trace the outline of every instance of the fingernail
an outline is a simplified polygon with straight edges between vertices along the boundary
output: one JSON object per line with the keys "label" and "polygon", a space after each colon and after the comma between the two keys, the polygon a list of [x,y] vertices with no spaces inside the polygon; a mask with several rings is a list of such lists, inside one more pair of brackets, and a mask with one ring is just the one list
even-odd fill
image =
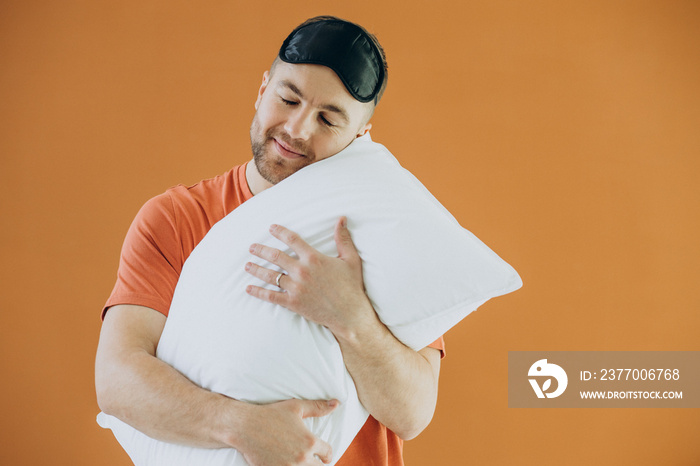
{"label": "fingernail", "polygon": [[347,218],[345,217],[344,216],[341,220],[341,226],[344,228],[348,227],[347,226]]}
{"label": "fingernail", "polygon": [[333,407],[337,406],[338,402],[337,400],[329,400],[328,403],[329,407]]}
{"label": "fingernail", "polygon": [[249,252],[254,253],[255,249],[255,244],[254,244],[250,246],[249,251]]}
{"label": "fingernail", "polygon": [[278,225],[274,224],[273,223],[270,227],[270,231],[273,231],[277,229],[278,227]]}
{"label": "fingernail", "polygon": [[251,263],[249,262],[245,264],[245,270],[248,271],[249,271],[251,267]]}

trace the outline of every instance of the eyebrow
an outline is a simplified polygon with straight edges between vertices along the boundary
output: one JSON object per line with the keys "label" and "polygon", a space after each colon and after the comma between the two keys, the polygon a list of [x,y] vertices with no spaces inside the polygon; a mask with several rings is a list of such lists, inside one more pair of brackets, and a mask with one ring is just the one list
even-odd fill
{"label": "eyebrow", "polygon": [[[320,108],[337,114],[347,123],[350,121],[349,116],[346,110],[338,105],[330,104],[322,104]],[[303,94],[299,88],[293,83],[287,80],[281,80],[279,84],[284,87],[288,88],[290,90],[300,98],[304,98]]]}

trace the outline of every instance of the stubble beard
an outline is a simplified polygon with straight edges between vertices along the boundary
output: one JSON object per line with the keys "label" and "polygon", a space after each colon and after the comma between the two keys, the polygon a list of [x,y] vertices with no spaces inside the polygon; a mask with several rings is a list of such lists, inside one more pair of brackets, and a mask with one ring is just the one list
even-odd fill
{"label": "stubble beard", "polygon": [[[251,146],[254,162],[259,173],[266,181],[274,185],[286,178],[305,166],[309,165],[313,160],[308,151],[297,144],[292,143],[286,135],[278,132],[275,128],[271,128],[264,132],[264,134],[256,117],[252,122],[250,132]],[[294,161],[285,159],[274,152],[272,146],[274,137],[284,142],[296,151],[308,155]]]}

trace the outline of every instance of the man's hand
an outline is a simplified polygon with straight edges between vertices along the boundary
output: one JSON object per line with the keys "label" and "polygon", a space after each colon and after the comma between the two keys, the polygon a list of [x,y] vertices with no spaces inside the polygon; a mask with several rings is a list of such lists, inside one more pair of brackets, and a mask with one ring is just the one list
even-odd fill
{"label": "man's hand", "polygon": [[249,285],[246,290],[252,296],[284,307],[312,321],[325,326],[333,333],[340,346],[345,364],[357,387],[359,399],[372,416],[405,440],[413,438],[429,424],[435,409],[440,361],[440,352],[433,348],[425,348],[417,352],[407,347],[397,340],[379,319],[364,290],[361,260],[347,228],[346,219],[342,217],[335,226],[335,240],[339,257],[326,256],[309,245],[297,234],[281,226],[273,225],[270,229],[271,234],[289,246],[298,258],[293,257],[277,249],[259,244],[252,245],[249,252],[279,267],[287,273],[281,276],[279,272],[250,263],[246,264],[246,270],[252,275],[269,284],[280,286],[280,291]]}
{"label": "man's hand", "polygon": [[288,400],[281,402],[258,406],[255,411],[254,416],[246,421],[247,429],[240,441],[239,451],[244,452],[245,459],[252,466],[296,465],[303,466],[318,466],[320,462],[327,464],[331,462],[332,456],[331,445],[317,438],[310,432],[302,421],[303,418],[324,416],[330,414],[338,405],[337,400],[324,401]]}
{"label": "man's hand", "polygon": [[[346,218],[342,216],[337,223],[335,229],[335,240],[338,252],[337,258],[324,255],[309,245],[297,234],[282,226],[274,225],[270,228],[270,233],[290,247],[299,258],[294,258],[277,249],[259,244],[251,245],[250,253],[280,267],[288,273],[279,280],[280,291],[266,289],[249,284],[246,291],[251,295],[263,300],[280,305],[299,314],[312,321],[327,327],[338,337],[359,326],[363,322],[374,320],[376,315],[365,292],[362,274],[362,262],[348,231]],[[248,272],[258,278],[275,286],[280,273],[249,262],[245,265]]]}
{"label": "man's hand", "polygon": [[153,438],[169,442],[207,448],[234,447],[254,466],[299,465],[320,465],[319,459],[326,463],[330,462],[331,455],[330,446],[313,435],[303,422],[302,418],[324,416],[333,411],[338,404],[337,400],[321,401],[289,400],[266,405],[249,404],[200,388],[154,355],[165,323],[166,316],[150,308],[130,305],[119,305],[110,308],[104,320],[96,359],[96,388],[99,405],[105,413],[113,415]]}

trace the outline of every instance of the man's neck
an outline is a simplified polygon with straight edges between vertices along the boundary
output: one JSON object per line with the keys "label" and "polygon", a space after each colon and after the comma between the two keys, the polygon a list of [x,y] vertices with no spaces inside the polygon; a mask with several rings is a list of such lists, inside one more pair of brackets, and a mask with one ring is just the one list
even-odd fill
{"label": "man's neck", "polygon": [[254,160],[251,160],[247,165],[245,174],[247,183],[249,188],[253,195],[256,195],[273,185],[263,178],[258,171]]}

